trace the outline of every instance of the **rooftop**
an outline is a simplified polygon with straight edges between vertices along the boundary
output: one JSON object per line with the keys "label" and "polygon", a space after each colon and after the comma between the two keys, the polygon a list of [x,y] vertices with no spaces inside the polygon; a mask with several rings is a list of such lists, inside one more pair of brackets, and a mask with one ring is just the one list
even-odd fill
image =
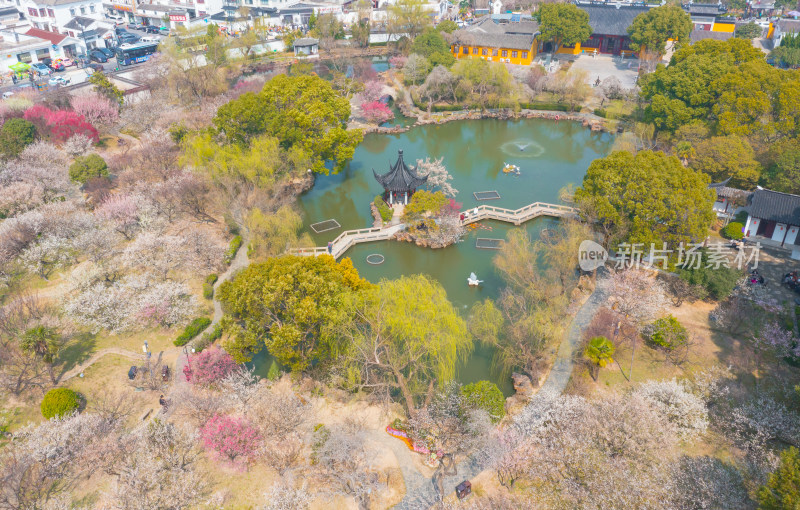
{"label": "rooftop", "polygon": [[76,30],[85,29],[98,21],[94,19],[88,17],[80,16],[76,16],[64,25],[64,28]]}
{"label": "rooftop", "polygon": [[800,33],[800,20],[788,19],[779,19],[775,24],[780,30],[780,32],[784,34],[789,33]]}
{"label": "rooftop", "polygon": [[585,11],[589,14],[589,23],[592,29],[593,34],[628,36],[627,30],[636,16],[649,11],[650,6],[638,5],[610,4],[578,4],[579,8]]}
{"label": "rooftop", "polygon": [[294,40],[293,45],[295,47],[300,47],[318,45],[320,40],[313,38],[300,38]]}
{"label": "rooftop", "polygon": [[498,24],[488,17],[484,17],[481,21],[466,28],[457,30],[452,35],[453,44],[468,46],[479,46],[525,50],[530,50],[533,44],[535,35],[539,33],[538,24],[534,21],[515,22]]}
{"label": "rooftop", "polygon": [[768,220],[795,225],[800,225],[800,196],[763,189],[758,189],[750,195],[750,215],[764,220]]}
{"label": "rooftop", "polygon": [[51,42],[51,44],[57,45],[63,41],[67,36],[65,35],[39,29],[35,28],[31,28],[24,34],[31,37],[35,37],[37,38],[46,40]]}
{"label": "rooftop", "polygon": [[386,191],[399,193],[408,192],[412,192],[427,181],[427,176],[421,177],[417,175],[416,168],[411,168],[406,165],[403,159],[403,150],[398,150],[398,158],[394,165],[391,165],[388,173],[381,175],[377,174],[373,168],[373,172],[375,179],[383,186]]}
{"label": "rooftop", "polygon": [[719,183],[713,183],[709,185],[709,188],[713,189],[716,193],[718,197],[732,198],[737,197],[745,197],[749,196],[751,192],[727,186],[727,185],[731,179],[729,178],[724,181]]}
{"label": "rooftop", "polygon": [[693,43],[701,40],[708,39],[719,40],[723,41],[732,38],[734,34],[730,32],[716,32],[704,30],[693,30],[690,34],[690,41]]}

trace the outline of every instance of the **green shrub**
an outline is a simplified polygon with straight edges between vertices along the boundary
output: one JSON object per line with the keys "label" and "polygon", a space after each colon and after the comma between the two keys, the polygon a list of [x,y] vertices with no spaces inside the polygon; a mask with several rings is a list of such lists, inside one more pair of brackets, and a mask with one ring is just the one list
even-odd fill
{"label": "green shrub", "polygon": [[556,111],[567,112],[572,111],[569,105],[560,103],[540,102],[532,102],[530,103],[520,103],[520,108],[525,109],[533,110]]}
{"label": "green shrub", "polygon": [[5,122],[0,129],[0,153],[7,157],[12,158],[17,157],[26,147],[34,142],[36,131],[35,126],[29,121],[19,118],[12,118]]}
{"label": "green shrub", "polygon": [[48,419],[65,416],[80,409],[82,401],[81,396],[76,392],[67,388],[55,388],[48,391],[45,395],[41,403],[41,412],[44,418]]}
{"label": "green shrub", "polygon": [[375,197],[374,202],[381,217],[384,223],[391,221],[393,216],[393,212],[380,195]]}
{"label": "green shrub", "polygon": [[218,323],[214,325],[211,331],[205,332],[202,336],[193,346],[196,352],[201,352],[205,349],[211,345],[222,336],[223,329],[221,325]]}
{"label": "green shrub", "polygon": [[489,415],[493,422],[499,422],[505,415],[505,397],[497,386],[492,382],[486,380],[468,384],[461,388],[461,392],[470,407],[485,410]]}
{"label": "green shrub", "polygon": [[593,113],[597,116],[603,118],[607,118],[608,114],[606,110],[605,109],[597,108],[599,109],[595,109]]}
{"label": "green shrub", "polygon": [[239,235],[235,235],[231,240],[227,251],[224,258],[225,264],[231,264],[241,246],[243,241],[242,237]]}
{"label": "green shrub", "polygon": [[707,254],[707,250],[701,250],[701,262],[698,268],[686,268],[678,266],[675,271],[678,276],[690,284],[698,286],[703,290],[697,298],[704,299],[709,297],[715,300],[721,300],[730,295],[739,279],[743,276],[743,272],[735,267],[729,267],[722,265],[716,268],[714,266],[708,267],[709,263]]}
{"label": "green shrub", "polygon": [[213,274],[208,275],[205,281],[210,284],[213,285],[218,281],[218,275],[215,273],[211,273]]}
{"label": "green shrub", "polygon": [[98,154],[93,153],[85,156],[80,156],[76,158],[69,168],[69,175],[72,180],[83,184],[94,178],[109,176],[107,164],[104,159]]}
{"label": "green shrub", "polygon": [[175,346],[182,346],[194,338],[204,330],[211,324],[211,319],[204,317],[194,319],[190,324],[188,324],[184,330],[173,342]]}
{"label": "green shrub", "polygon": [[668,315],[657,320],[645,328],[643,337],[650,343],[656,346],[669,350],[685,345],[688,341],[688,333],[685,327],[672,315]]}
{"label": "green shrub", "polygon": [[189,133],[188,128],[182,123],[174,123],[168,127],[168,131],[173,141],[177,144],[182,143]]}
{"label": "green shrub", "polygon": [[205,283],[204,283],[202,288],[203,296],[205,299],[212,300],[214,295],[214,288],[213,284]]}
{"label": "green shrub", "polygon": [[730,223],[722,229],[721,234],[725,237],[729,239],[741,240],[743,237],[743,233],[744,225],[741,223],[735,221]]}

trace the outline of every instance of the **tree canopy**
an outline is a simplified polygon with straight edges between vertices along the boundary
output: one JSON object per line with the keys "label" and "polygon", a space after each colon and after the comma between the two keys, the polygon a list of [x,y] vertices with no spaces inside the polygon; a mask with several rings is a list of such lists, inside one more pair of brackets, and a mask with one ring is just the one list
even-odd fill
{"label": "tree canopy", "polygon": [[706,122],[720,135],[756,136],[766,143],[785,136],[797,136],[800,119],[800,98],[792,92],[800,87],[800,74],[774,68],[766,63],[763,53],[747,40],[733,38],[726,41],[704,40],[676,50],[668,67],[659,66],[654,73],[644,76],[641,80],[641,96],[650,102],[645,109],[645,118],[659,129],[672,132],[694,121]]}
{"label": "tree canopy", "polygon": [[411,52],[421,55],[428,59],[432,66],[443,65],[447,67],[451,66],[455,61],[455,57],[451,54],[449,45],[438,28],[434,28],[428,27],[420,35],[416,37],[411,47]]}
{"label": "tree canopy", "polygon": [[431,25],[431,19],[426,10],[424,0],[398,0],[389,5],[387,11],[389,32],[397,34],[407,34],[409,38],[414,39],[427,27]]}
{"label": "tree canopy", "polygon": [[440,389],[455,376],[456,366],[470,354],[473,344],[463,320],[454,306],[448,301],[445,291],[438,282],[422,275],[416,275],[393,280],[384,280],[377,286],[360,293],[349,295],[344,313],[350,320],[341,324],[339,328],[341,358],[349,381],[356,387],[400,393],[409,412],[413,414],[420,397],[430,394],[437,385]]}
{"label": "tree canopy", "polygon": [[537,13],[540,24],[541,39],[554,42],[553,52],[556,53],[563,46],[571,46],[589,39],[592,32],[589,22],[588,13],[571,3],[546,3],[541,5]]}
{"label": "tree canopy", "polygon": [[755,38],[761,37],[764,30],[762,27],[754,22],[751,22],[744,25],[737,26],[735,30],[735,37],[740,38],[751,40]]}
{"label": "tree canopy", "polygon": [[246,144],[257,136],[266,135],[276,138],[284,149],[301,148],[311,160],[310,167],[314,172],[327,174],[326,161],[333,162],[333,172],[338,173],[353,155],[355,148],[362,138],[362,133],[357,130],[347,130],[346,126],[350,115],[350,105],[348,100],[335,92],[330,83],[315,75],[299,76],[278,75],[270,80],[259,93],[246,93],[222,106],[213,120],[215,126],[232,142]]}
{"label": "tree canopy", "polygon": [[791,447],[780,454],[780,463],[776,471],[769,475],[767,483],[760,488],[757,495],[760,509],[766,510],[793,509],[800,508],[800,454],[797,448]]}
{"label": "tree canopy", "polygon": [[644,151],[634,155],[628,152],[615,152],[605,158],[595,160],[590,165],[581,187],[576,190],[575,197],[582,207],[591,209],[600,223],[631,243],[643,243],[646,248],[653,242],[659,249],[664,242],[672,249],[677,249],[680,243],[696,242],[705,238],[707,230],[714,217],[712,209],[715,198],[714,191],[708,188],[709,178],[693,169],[684,167],[676,157],[668,156],[661,152]]}
{"label": "tree canopy", "polygon": [[219,289],[219,299],[226,313],[225,328],[233,336],[224,346],[237,362],[247,361],[265,345],[270,353],[281,363],[296,371],[308,370],[315,363],[327,360],[333,348],[332,326],[345,320],[348,316],[344,311],[345,299],[350,292],[370,287],[369,283],[360,278],[349,259],[344,259],[338,263],[329,255],[317,257],[286,256],[269,259],[262,263],[249,265],[231,281],[224,282]]}
{"label": "tree canopy", "polygon": [[738,136],[730,135],[728,136],[712,137],[698,142],[694,147],[694,155],[689,166],[710,176],[712,182],[720,182],[731,177],[731,186],[752,189],[760,178],[760,164],[756,161],[754,150],[746,140]]}
{"label": "tree canopy", "polygon": [[628,28],[631,41],[630,48],[636,51],[640,51],[654,59],[659,59],[666,51],[666,42],[671,39],[677,43],[682,43],[687,41],[693,27],[693,23],[689,15],[678,5],[663,5],[649,10],[637,16]]}

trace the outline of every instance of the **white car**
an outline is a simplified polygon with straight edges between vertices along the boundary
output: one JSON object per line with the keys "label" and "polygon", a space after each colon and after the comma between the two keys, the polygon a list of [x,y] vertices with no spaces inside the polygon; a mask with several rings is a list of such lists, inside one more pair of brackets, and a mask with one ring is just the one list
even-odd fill
{"label": "white car", "polygon": [[12,91],[7,91],[2,94],[2,98],[5,99],[6,99],[14,95],[14,92]]}
{"label": "white car", "polygon": [[66,86],[70,84],[70,79],[65,78],[61,76],[56,76],[51,78],[50,78],[48,83],[52,86]]}

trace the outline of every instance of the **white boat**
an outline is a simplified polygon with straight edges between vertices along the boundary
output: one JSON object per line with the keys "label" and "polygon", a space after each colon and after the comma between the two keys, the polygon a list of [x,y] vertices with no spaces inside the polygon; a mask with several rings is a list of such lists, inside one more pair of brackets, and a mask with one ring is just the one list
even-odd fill
{"label": "white boat", "polygon": [[477,276],[473,271],[468,278],[467,278],[469,287],[470,286],[477,286],[482,283],[483,283],[483,280],[479,280],[478,281]]}

